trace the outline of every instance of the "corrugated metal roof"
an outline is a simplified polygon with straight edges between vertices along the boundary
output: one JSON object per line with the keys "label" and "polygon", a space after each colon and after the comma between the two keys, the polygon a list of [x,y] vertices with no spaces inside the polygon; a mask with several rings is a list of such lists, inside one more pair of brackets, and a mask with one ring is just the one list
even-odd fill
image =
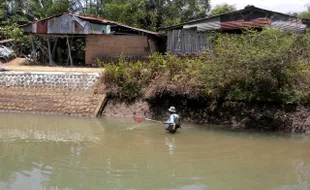
{"label": "corrugated metal roof", "polygon": [[185,29],[189,28],[193,28],[196,27],[198,31],[205,31],[212,30],[216,30],[221,28],[220,19],[221,18],[215,18],[207,21],[205,21],[201,23],[185,25],[184,26],[183,28]]}
{"label": "corrugated metal roof", "polygon": [[[75,27],[75,20],[73,16],[68,14],[63,14],[63,15],[56,17],[50,18],[48,21],[48,29],[47,34],[79,34],[78,31],[79,31],[79,27]],[[84,28],[80,27],[83,32],[82,31],[82,35],[84,32]]]}
{"label": "corrugated metal roof", "polygon": [[48,20],[42,20],[36,23],[37,25],[37,31],[35,31],[39,34],[46,34],[48,29],[47,30]]}
{"label": "corrugated metal roof", "polygon": [[159,36],[160,34],[160,33],[147,30],[126,25],[118,22],[112,21],[99,17],[91,15],[78,15],[72,14],[72,15],[84,20],[87,20],[91,22],[91,21],[95,22],[99,22],[105,24],[113,24],[127,28],[138,31],[151,34]]}
{"label": "corrugated metal roof", "polygon": [[112,24],[126,28],[136,31],[141,32],[148,34],[156,35],[157,36],[161,36],[161,34],[160,33],[147,30],[139,28],[126,25],[118,22],[112,21],[99,17],[91,15],[83,15],[67,13],[62,13],[60,14],[48,17],[44,19],[26,24],[19,26],[23,28],[33,24],[37,25],[37,23],[44,21],[49,20],[56,17],[59,17],[66,14],[70,15],[77,18],[91,22],[106,24]]}
{"label": "corrugated metal roof", "polygon": [[187,22],[171,26],[160,28],[161,30],[165,30],[182,29],[184,26],[189,25],[190,25],[202,23],[212,19],[217,18],[234,15],[238,14],[242,14],[241,15],[248,12],[262,12],[266,13],[271,16],[271,15],[275,14],[283,16],[287,18],[300,19],[301,19],[302,23],[305,24],[310,24],[310,19],[303,19],[293,16],[290,15],[277,12],[263,9],[255,7],[256,6],[247,6],[243,9],[239,10],[221,14],[212,16],[200,19],[194,20]]}
{"label": "corrugated metal roof", "polygon": [[277,28],[283,29],[284,30],[291,31],[299,33],[304,33],[306,29],[307,26],[303,24],[302,23],[301,19],[297,20],[299,19],[293,19],[295,20],[281,21],[276,21],[272,22],[271,26]]}
{"label": "corrugated metal roof", "polygon": [[221,25],[221,29],[224,30],[229,30],[245,28],[258,27],[270,26],[271,22],[271,19],[267,18],[259,18],[249,21],[236,21],[222,22]]}

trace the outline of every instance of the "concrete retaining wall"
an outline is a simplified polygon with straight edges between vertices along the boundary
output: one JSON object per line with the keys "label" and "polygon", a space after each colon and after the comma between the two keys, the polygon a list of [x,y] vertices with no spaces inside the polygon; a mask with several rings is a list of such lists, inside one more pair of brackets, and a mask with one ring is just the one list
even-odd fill
{"label": "concrete retaining wall", "polygon": [[100,108],[105,97],[102,86],[99,83],[100,75],[97,73],[82,73],[42,72],[0,72],[0,110],[5,111],[31,112],[50,113],[74,115],[95,116],[97,115]]}

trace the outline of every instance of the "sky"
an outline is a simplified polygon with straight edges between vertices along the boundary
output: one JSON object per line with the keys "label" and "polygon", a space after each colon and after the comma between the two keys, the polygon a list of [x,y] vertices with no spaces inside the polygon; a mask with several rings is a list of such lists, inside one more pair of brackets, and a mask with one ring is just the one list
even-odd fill
{"label": "sky", "polygon": [[278,12],[286,13],[291,12],[299,12],[306,11],[306,7],[305,7],[308,3],[310,6],[310,0],[210,0],[211,2],[212,7],[216,6],[218,4],[222,4],[224,3],[236,5],[237,9],[242,9],[246,6],[249,5],[253,5],[257,7],[261,8]]}

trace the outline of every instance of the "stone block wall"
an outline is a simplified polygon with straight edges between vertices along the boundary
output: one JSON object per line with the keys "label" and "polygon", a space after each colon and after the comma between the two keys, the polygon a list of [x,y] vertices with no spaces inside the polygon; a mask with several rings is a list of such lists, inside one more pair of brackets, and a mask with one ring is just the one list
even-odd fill
{"label": "stone block wall", "polygon": [[100,76],[98,73],[82,73],[42,72],[0,72],[0,110],[5,111],[50,113],[89,116],[96,116],[104,100],[105,96],[102,86],[99,82]]}

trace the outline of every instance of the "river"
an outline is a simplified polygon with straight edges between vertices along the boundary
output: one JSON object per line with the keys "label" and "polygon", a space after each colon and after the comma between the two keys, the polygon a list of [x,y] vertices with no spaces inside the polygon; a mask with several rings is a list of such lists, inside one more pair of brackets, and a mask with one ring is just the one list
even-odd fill
{"label": "river", "polygon": [[112,190],[133,190],[164,189],[179,190],[227,190],[231,189],[242,190],[268,189],[273,190],[310,190],[310,136],[274,133],[240,132],[212,126],[188,124],[184,124],[180,132],[173,134],[166,133],[161,124],[155,122],[147,121],[137,124],[131,119],[103,118],[98,119],[40,115],[0,113],[0,190],[99,190],[103,189]]}

